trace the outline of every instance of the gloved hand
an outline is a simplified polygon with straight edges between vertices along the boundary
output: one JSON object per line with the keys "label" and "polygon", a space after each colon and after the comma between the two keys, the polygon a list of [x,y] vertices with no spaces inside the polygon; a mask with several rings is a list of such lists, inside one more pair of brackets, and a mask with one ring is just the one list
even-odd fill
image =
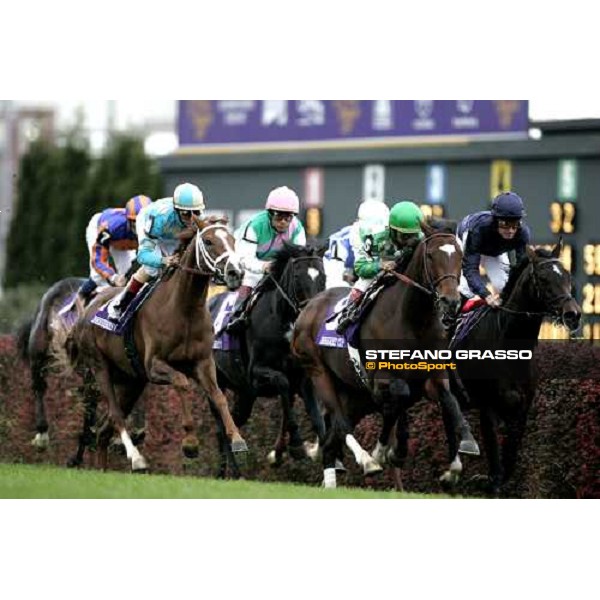
{"label": "gloved hand", "polygon": [[127,279],[125,275],[114,273],[116,274],[111,275],[108,279],[109,284],[114,287],[123,287],[127,284]]}
{"label": "gloved hand", "polygon": [[266,262],[263,267],[263,271],[264,273],[268,273],[271,271],[272,263],[270,262]]}
{"label": "gloved hand", "polygon": [[179,261],[180,261],[179,255],[175,255],[167,256],[166,256],[162,258],[162,262],[165,267],[174,267],[179,265]]}
{"label": "gloved hand", "polygon": [[486,302],[488,306],[495,307],[499,307],[501,303],[501,300],[499,294],[495,293],[490,293],[485,299]]}
{"label": "gloved hand", "polygon": [[382,265],[382,269],[387,272],[389,272],[395,270],[396,265],[395,261],[384,261]]}

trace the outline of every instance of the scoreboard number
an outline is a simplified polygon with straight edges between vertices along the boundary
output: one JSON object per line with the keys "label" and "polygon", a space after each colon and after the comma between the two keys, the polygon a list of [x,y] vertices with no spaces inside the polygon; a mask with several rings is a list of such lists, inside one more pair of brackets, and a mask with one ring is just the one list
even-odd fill
{"label": "scoreboard number", "polygon": [[421,204],[420,207],[424,217],[427,219],[432,217],[437,218],[444,218],[444,206],[440,204]]}
{"label": "scoreboard number", "polygon": [[586,244],[584,247],[584,271],[586,275],[591,276],[595,275],[600,276],[600,244]]}
{"label": "scoreboard number", "polygon": [[550,228],[553,233],[575,233],[575,228],[576,208],[574,202],[566,202],[562,203],[556,201],[551,203],[550,208]]}
{"label": "scoreboard number", "polygon": [[594,284],[588,283],[583,286],[583,296],[582,309],[584,314],[600,314],[600,284]]}

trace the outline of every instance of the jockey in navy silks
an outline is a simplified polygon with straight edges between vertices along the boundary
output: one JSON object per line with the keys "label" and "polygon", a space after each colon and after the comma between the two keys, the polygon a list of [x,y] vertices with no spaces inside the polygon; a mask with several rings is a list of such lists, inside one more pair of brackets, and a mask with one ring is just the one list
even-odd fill
{"label": "jockey in navy silks", "polygon": [[[457,234],[463,250],[462,276],[459,290],[463,296],[470,299],[479,296],[490,306],[500,306],[500,294],[507,282],[510,268],[508,252],[514,251],[518,263],[526,252],[526,246],[531,242],[531,233],[529,227],[522,221],[526,214],[522,198],[513,192],[506,192],[498,195],[493,201],[491,211],[483,211],[467,215],[458,225]],[[484,267],[491,283],[492,291],[488,289],[480,273],[480,266]]]}

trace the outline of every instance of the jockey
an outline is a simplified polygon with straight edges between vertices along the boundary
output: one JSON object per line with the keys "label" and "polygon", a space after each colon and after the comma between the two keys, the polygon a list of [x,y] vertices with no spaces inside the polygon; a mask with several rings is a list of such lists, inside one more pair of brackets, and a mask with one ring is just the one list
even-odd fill
{"label": "jockey", "polygon": [[[531,231],[521,220],[526,215],[522,198],[513,192],[505,192],[498,195],[493,201],[491,211],[483,211],[468,215],[458,224],[457,235],[463,250],[462,276],[459,290],[464,297],[472,298],[476,295],[484,299],[489,306],[500,306],[500,294],[506,283],[510,266],[507,252],[514,250],[518,262],[526,252],[526,245],[531,241]],[[493,289],[492,293],[488,290],[480,274],[480,265],[485,268]]]}
{"label": "jockey", "polygon": [[242,329],[246,322],[248,313],[252,303],[249,300],[251,293],[257,285],[270,270],[271,260],[286,242],[302,246],[306,246],[306,235],[303,225],[297,216],[299,209],[299,198],[293,190],[285,186],[274,189],[269,193],[264,210],[242,225],[235,233],[237,253],[240,257],[240,262],[245,272],[242,284],[239,289],[237,306],[226,329],[229,332]]}
{"label": "jockey", "polygon": [[86,229],[86,240],[90,256],[90,276],[82,285],[78,291],[80,299],[86,304],[91,295],[98,286],[109,286],[120,287],[126,285],[126,275],[134,261],[138,243],[136,232],[136,219],[141,210],[153,201],[145,195],[138,195],[128,200],[124,208],[107,209],[93,216]]}
{"label": "jockey", "polygon": [[172,198],[164,198],[153,203],[142,210],[138,218],[139,224],[137,232],[139,244],[137,259],[141,266],[131,278],[124,292],[109,305],[108,314],[111,319],[118,320],[144,284],[159,276],[163,268],[177,265],[179,256],[173,255],[179,244],[178,234],[191,225],[193,215],[201,220],[204,216],[205,205],[202,192],[197,186],[189,183],[177,185]]}
{"label": "jockey", "polygon": [[[359,279],[351,290],[347,306],[339,317],[337,332],[342,333],[355,318],[364,293],[381,270],[392,271],[399,263],[401,268],[405,268],[416,244],[423,236],[421,225],[423,215],[419,207],[413,201],[403,201],[396,203],[390,212],[385,203],[370,200],[363,203],[359,212],[360,231],[362,244],[358,250],[354,270]],[[394,260],[382,260],[386,255],[393,256]]]}
{"label": "jockey", "polygon": [[326,278],[326,289],[330,289],[334,287],[349,287],[348,280],[354,278],[354,268],[355,256],[353,246],[360,246],[356,242],[359,237],[359,231],[358,220],[351,225],[345,227],[331,235],[328,240],[328,249],[324,256],[323,261]]}

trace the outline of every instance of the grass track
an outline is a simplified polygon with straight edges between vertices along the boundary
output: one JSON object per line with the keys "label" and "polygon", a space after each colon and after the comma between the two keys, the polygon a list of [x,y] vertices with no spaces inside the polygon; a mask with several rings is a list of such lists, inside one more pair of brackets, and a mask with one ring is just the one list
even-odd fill
{"label": "grass track", "polygon": [[447,498],[447,496],[376,491],[353,488],[340,488],[333,490],[326,490],[316,487],[286,483],[264,483],[253,481],[224,481],[191,477],[178,477],[166,475],[136,475],[113,472],[104,473],[90,470],[71,470],[54,466],[11,464],[0,464],[0,498],[101,498],[126,499],[149,498],[222,499],[410,499]]}

